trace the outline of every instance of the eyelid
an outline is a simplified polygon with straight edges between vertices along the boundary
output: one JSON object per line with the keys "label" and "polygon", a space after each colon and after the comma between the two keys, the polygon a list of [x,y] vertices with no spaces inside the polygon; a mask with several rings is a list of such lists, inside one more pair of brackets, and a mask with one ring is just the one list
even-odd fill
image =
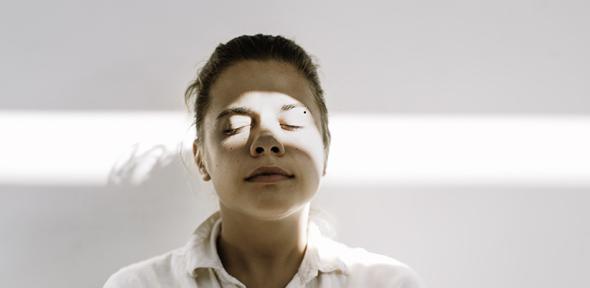
{"label": "eyelid", "polygon": [[285,126],[289,128],[290,129],[296,129],[303,128],[303,126],[292,125],[286,124],[281,124],[281,127]]}
{"label": "eyelid", "polygon": [[245,125],[235,128],[231,128],[225,129],[222,131],[224,135],[233,135],[235,134],[245,127],[250,126],[252,125]]}

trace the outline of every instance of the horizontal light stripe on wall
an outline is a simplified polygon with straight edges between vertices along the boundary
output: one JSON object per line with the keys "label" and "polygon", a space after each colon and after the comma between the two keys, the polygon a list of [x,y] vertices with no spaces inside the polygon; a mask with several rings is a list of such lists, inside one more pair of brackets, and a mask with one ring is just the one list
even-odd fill
{"label": "horizontal light stripe on wall", "polygon": [[[333,137],[327,175],[322,185],[394,185],[398,184],[419,185],[505,185],[519,184],[552,185],[590,185],[590,116],[515,115],[390,115],[334,114],[329,118]],[[190,115],[182,112],[79,111],[68,112],[2,111],[0,115],[0,184],[17,185],[103,185],[121,180],[121,171],[133,166],[131,183],[139,183],[148,178],[155,164],[164,165],[182,152],[188,167],[193,165],[190,155],[191,141],[195,135]]]}

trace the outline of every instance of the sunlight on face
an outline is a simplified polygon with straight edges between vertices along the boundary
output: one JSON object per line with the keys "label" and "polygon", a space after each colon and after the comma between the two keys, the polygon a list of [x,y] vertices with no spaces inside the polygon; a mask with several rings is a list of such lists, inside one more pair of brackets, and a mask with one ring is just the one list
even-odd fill
{"label": "sunlight on face", "polygon": [[[232,66],[222,73],[211,89],[211,101],[204,123],[204,164],[218,195],[222,208],[266,219],[276,219],[287,216],[301,208],[309,202],[318,189],[324,166],[325,158],[319,119],[319,111],[306,79],[293,67],[289,64],[272,61],[243,61]],[[245,179],[256,169],[263,166],[276,166],[291,174],[292,178],[274,182],[252,182]]]}

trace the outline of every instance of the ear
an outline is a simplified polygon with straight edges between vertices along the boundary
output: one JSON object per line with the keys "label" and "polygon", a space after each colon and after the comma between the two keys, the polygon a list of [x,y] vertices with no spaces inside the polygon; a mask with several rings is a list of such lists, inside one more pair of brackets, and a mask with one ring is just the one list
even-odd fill
{"label": "ear", "polygon": [[201,147],[202,147],[199,139],[197,137],[193,142],[193,154],[195,162],[202,176],[203,181],[209,181],[211,178],[207,171],[206,167],[203,160],[203,151]]}

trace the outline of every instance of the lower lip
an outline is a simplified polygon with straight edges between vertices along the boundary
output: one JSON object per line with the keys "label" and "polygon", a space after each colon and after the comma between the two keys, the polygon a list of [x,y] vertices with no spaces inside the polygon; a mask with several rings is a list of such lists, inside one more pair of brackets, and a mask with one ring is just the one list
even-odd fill
{"label": "lower lip", "polygon": [[271,183],[289,180],[293,178],[291,175],[291,177],[283,175],[278,174],[275,174],[271,175],[262,175],[251,178],[245,181],[250,182],[267,183]]}

